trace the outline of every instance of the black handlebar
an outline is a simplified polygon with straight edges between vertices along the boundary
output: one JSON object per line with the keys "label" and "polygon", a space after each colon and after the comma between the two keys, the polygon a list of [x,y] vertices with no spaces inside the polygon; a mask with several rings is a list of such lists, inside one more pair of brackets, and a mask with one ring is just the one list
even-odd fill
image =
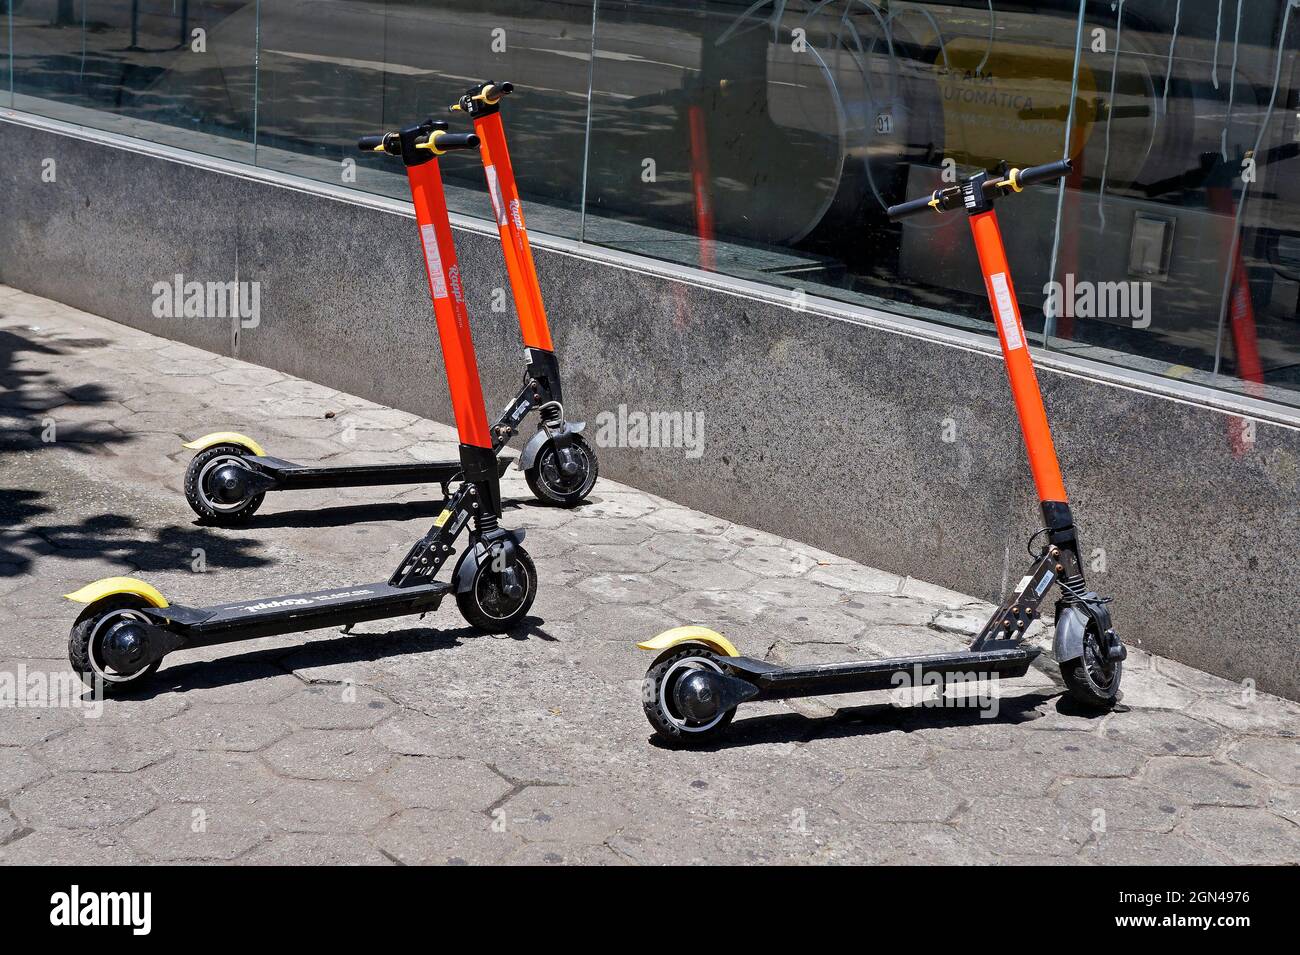
{"label": "black handlebar", "polygon": [[1064,159],[1055,162],[1027,168],[1019,172],[1016,178],[1017,184],[1023,186],[1052,181],[1062,178],[1070,173],[1072,169],[1072,160]]}
{"label": "black handlebar", "polygon": [[[1053,181],[1069,174],[1072,169],[1071,160],[1063,160],[1024,169],[1010,169],[1005,175],[998,173],[988,174],[983,183],[983,191],[986,197],[994,198],[1019,192],[1026,186]],[[927,211],[944,212],[956,208],[962,204],[963,184],[935,191],[927,196],[916,198],[888,208],[887,214],[890,219],[897,220]]]}
{"label": "black handlebar", "polygon": [[448,151],[477,148],[480,144],[480,138],[474,133],[453,133],[434,131],[428,140],[435,154]]}
{"label": "black handlebar", "polygon": [[930,204],[940,196],[940,190],[930,195],[914,199],[889,207],[887,211],[888,217],[893,220],[905,218],[925,211],[930,208]]}
{"label": "black handlebar", "polygon": [[454,112],[462,112],[475,119],[496,113],[499,109],[500,99],[513,92],[515,88],[512,82],[505,81],[501,82],[487,81],[469,88],[449,109]]}
{"label": "black handlebar", "polygon": [[408,166],[417,165],[450,151],[478,148],[481,139],[474,133],[451,133],[446,131],[447,122],[429,120],[422,124],[405,128],[399,132],[361,136],[357,142],[357,148],[364,152],[381,152],[401,157]]}

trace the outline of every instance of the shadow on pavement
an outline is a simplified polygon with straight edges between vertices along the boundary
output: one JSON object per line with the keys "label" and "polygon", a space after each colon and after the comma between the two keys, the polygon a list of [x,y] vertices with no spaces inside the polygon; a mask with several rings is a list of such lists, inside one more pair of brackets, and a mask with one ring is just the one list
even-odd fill
{"label": "shadow on pavement", "polygon": [[[282,677],[292,673],[284,664],[288,657],[293,657],[293,670],[371,662],[393,657],[438,650],[454,649],[466,641],[495,636],[483,633],[467,626],[441,630],[434,627],[412,627],[380,633],[350,634],[297,646],[293,645],[237,652],[238,642],[231,643],[232,655],[213,660],[197,660],[169,666],[166,658],[158,672],[139,688],[114,692],[111,699],[115,701],[142,701],[170,692],[182,693]],[[542,618],[526,617],[522,626],[504,636],[521,641],[536,637],[552,643],[556,639],[542,629]]]}
{"label": "shadow on pavement", "polygon": [[115,396],[100,384],[92,383],[65,387],[50,371],[16,368],[16,356],[23,352],[52,356],[64,355],[76,350],[102,348],[112,343],[100,338],[60,339],[57,344],[39,342],[14,331],[14,325],[0,329],[0,418],[11,419],[0,426],[0,453],[39,450],[54,447],[69,448],[79,453],[92,453],[105,445],[124,443],[134,439],[110,426],[94,423],[59,423],[59,408],[66,406],[90,406],[115,401]]}
{"label": "shadow on pavement", "polygon": [[[709,744],[692,746],[692,750],[710,752],[747,746],[777,743],[801,743],[822,739],[868,736],[882,733],[969,727],[1030,722],[1044,716],[1041,708],[1054,699],[1058,700],[1057,708],[1063,715],[1081,715],[1067,706],[1068,699],[1057,693],[1030,693],[1001,699],[997,717],[984,718],[976,708],[899,707],[886,703],[846,707],[827,717],[811,718],[795,713],[743,718],[743,714],[719,737]],[[655,747],[669,749],[674,747],[654,736],[649,740]],[[960,743],[960,733],[953,737]]]}
{"label": "shadow on pavement", "polygon": [[71,560],[104,560],[122,563],[142,573],[192,568],[200,549],[204,563],[209,567],[250,568],[265,566],[274,562],[254,552],[261,546],[256,539],[221,535],[201,528],[171,526],[142,530],[134,519],[120,514],[100,513],[76,523],[32,524],[34,520],[51,513],[52,508],[43,503],[44,491],[0,488],[0,527],[12,528],[0,536],[0,577],[18,576],[29,572],[39,555]]}
{"label": "shadow on pavement", "polygon": [[[241,526],[250,529],[294,528],[325,528],[343,525],[424,518],[433,519],[443,510],[444,501],[439,497],[428,501],[382,502],[331,506],[313,509],[297,509],[264,514],[258,513]],[[208,526],[202,519],[194,521],[195,526]]]}
{"label": "shadow on pavement", "polygon": [[[396,501],[334,505],[317,508],[303,508],[267,513],[256,513],[241,527],[252,529],[298,528],[315,529],[354,524],[434,518],[441,512],[446,500],[436,495],[424,501]],[[503,513],[521,510],[521,504],[511,500],[504,500]],[[210,526],[201,519],[195,519],[194,526]]]}

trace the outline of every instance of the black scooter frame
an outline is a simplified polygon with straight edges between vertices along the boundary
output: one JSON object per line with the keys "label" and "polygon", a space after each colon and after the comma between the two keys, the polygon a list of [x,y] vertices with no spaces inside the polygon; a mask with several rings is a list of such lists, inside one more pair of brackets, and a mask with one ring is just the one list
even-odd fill
{"label": "black scooter frame", "polygon": [[658,735],[675,744],[699,744],[711,738],[731,721],[739,703],[944,684],[955,675],[968,682],[1024,676],[1041,651],[1023,640],[1052,584],[1058,587],[1054,652],[1070,695],[1086,706],[1104,710],[1117,701],[1121,666],[1127,654],[1111,622],[1107,599],[1087,590],[1079,554],[1079,544],[1013,290],[1003,244],[991,206],[995,197],[1017,193],[1033,183],[1055,181],[1070,172],[1070,162],[1063,161],[1021,171],[1004,166],[993,173],[982,172],[954,187],[890,208],[891,218],[963,208],[968,215],[997,324],[1005,362],[1046,526],[1035,538],[1045,535],[1045,542],[1029,570],[964,651],[926,655],[782,667],[740,655],[725,637],[702,627],[677,627],[637,646],[658,653],[643,683],[645,713]]}
{"label": "black scooter frame", "polygon": [[[483,162],[490,168],[489,183],[525,346],[525,367],[522,386],[491,427],[491,446],[498,455],[497,472],[502,476],[515,458],[501,454],[530,412],[537,412],[541,428],[525,446],[518,462],[536,496],[547,503],[573,507],[587,496],[599,470],[594,451],[579,435],[585,424],[565,420],[560,365],[552,343],[519,204],[517,191],[499,113],[502,98],[514,91],[514,84],[485,82],[470,88],[451,109],[472,118],[480,135]],[[324,466],[309,466],[269,456],[252,438],[233,432],[217,432],[183,444],[197,453],[188,466],[183,485],[193,512],[208,523],[233,527],[254,515],[267,492],[346,487],[439,484],[444,501],[461,472],[460,462]],[[546,443],[553,444],[558,483],[577,481],[576,488],[556,486],[539,476]],[[503,220],[497,205],[514,203],[515,213]]]}
{"label": "black scooter frame", "polygon": [[[380,136],[362,137],[359,147],[401,157],[407,169],[430,280],[434,308],[461,445],[457,470],[461,480],[427,533],[416,542],[387,581],[203,607],[170,604],[154,587],[129,577],[98,580],[67,597],[89,605],[79,616],[70,633],[69,661],[87,683],[98,690],[138,683],[152,674],[166,654],[184,647],[208,645],[428,612],[453,592],[463,616],[473,626],[489,632],[503,632],[515,626],[528,611],[536,594],[537,572],[521,544],[524,534],[500,528],[501,502],[497,457],[491,443],[441,179],[435,157],[454,149],[476,148],[477,135],[446,133],[446,124],[429,121]],[[435,577],[456,550],[456,543],[463,532],[469,539],[450,584]]]}

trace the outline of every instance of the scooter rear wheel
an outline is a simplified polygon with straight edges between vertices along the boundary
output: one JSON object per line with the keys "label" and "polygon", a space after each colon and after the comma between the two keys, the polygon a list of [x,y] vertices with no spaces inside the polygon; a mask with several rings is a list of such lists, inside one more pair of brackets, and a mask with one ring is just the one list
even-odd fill
{"label": "scooter rear wheel", "polygon": [[236,526],[245,522],[257,511],[265,496],[265,492],[247,494],[234,501],[223,501],[214,483],[218,471],[223,465],[232,464],[246,467],[245,462],[249,453],[246,448],[233,444],[219,444],[196,454],[186,469],[184,487],[187,500],[194,512],[207,523],[222,526]]}
{"label": "scooter rear wheel", "polygon": [[69,638],[69,662],[85,684],[92,689],[102,688],[105,694],[142,683],[158,670],[161,660],[155,661],[137,670],[124,673],[116,671],[104,661],[103,642],[111,627],[120,622],[143,619],[138,611],[148,605],[142,598],[131,594],[118,594],[93,602],[79,615],[71,630]]}
{"label": "scooter rear wheel", "polygon": [[589,496],[598,478],[599,468],[595,452],[581,434],[573,433],[571,437],[571,447],[578,469],[573,475],[565,475],[560,467],[560,459],[553,440],[547,441],[537,455],[532,466],[525,470],[525,478],[533,494],[542,502],[561,507],[575,507]]}
{"label": "scooter rear wheel", "polygon": [[1090,621],[1084,636],[1082,657],[1061,663],[1060,668],[1062,677],[1072,698],[1091,709],[1109,709],[1117,702],[1123,668],[1122,661],[1108,659],[1094,624]]}
{"label": "scooter rear wheel", "polygon": [[502,589],[499,570],[493,568],[493,559],[489,556],[480,559],[473,548],[466,551],[458,563],[453,579],[460,580],[462,564],[467,560],[478,560],[470,586],[456,594],[457,605],[462,615],[471,626],[489,633],[505,633],[519,624],[531,608],[537,592],[537,573],[533,561],[520,545],[513,548],[512,566],[522,587],[522,594],[512,598]]}
{"label": "scooter rear wheel", "polygon": [[662,654],[649,668],[643,680],[643,709],[648,720],[661,740],[675,746],[691,746],[704,745],[715,740],[732,721],[737,710],[733,707],[704,721],[690,719],[678,711],[674,699],[675,682],[692,669],[710,669],[718,673],[724,672],[720,662],[723,658],[702,644],[682,644]]}

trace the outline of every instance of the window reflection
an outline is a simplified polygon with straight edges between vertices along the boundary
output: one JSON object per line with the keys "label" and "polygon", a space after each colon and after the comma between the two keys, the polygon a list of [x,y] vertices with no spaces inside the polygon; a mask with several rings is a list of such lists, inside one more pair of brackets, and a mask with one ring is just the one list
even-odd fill
{"label": "window reflection", "polygon": [[[1046,347],[1278,400],[1300,401],[1300,219],[1297,16],[1289,0],[948,0],[599,0],[267,0],[0,0],[7,14],[0,52],[12,65],[14,103],[26,110],[372,191],[405,195],[399,174],[365,156],[345,175],[355,135],[426,115],[439,116],[464,87],[483,78],[512,79],[521,90],[508,106],[511,146],[533,229],[990,333],[981,282],[959,217],[887,222],[885,207],[999,160],[1027,166],[1070,154],[1076,170],[1061,189],[1038,189],[1020,199],[1005,231],[1028,328]],[[447,164],[455,209],[481,217],[486,207],[477,168]]]}

